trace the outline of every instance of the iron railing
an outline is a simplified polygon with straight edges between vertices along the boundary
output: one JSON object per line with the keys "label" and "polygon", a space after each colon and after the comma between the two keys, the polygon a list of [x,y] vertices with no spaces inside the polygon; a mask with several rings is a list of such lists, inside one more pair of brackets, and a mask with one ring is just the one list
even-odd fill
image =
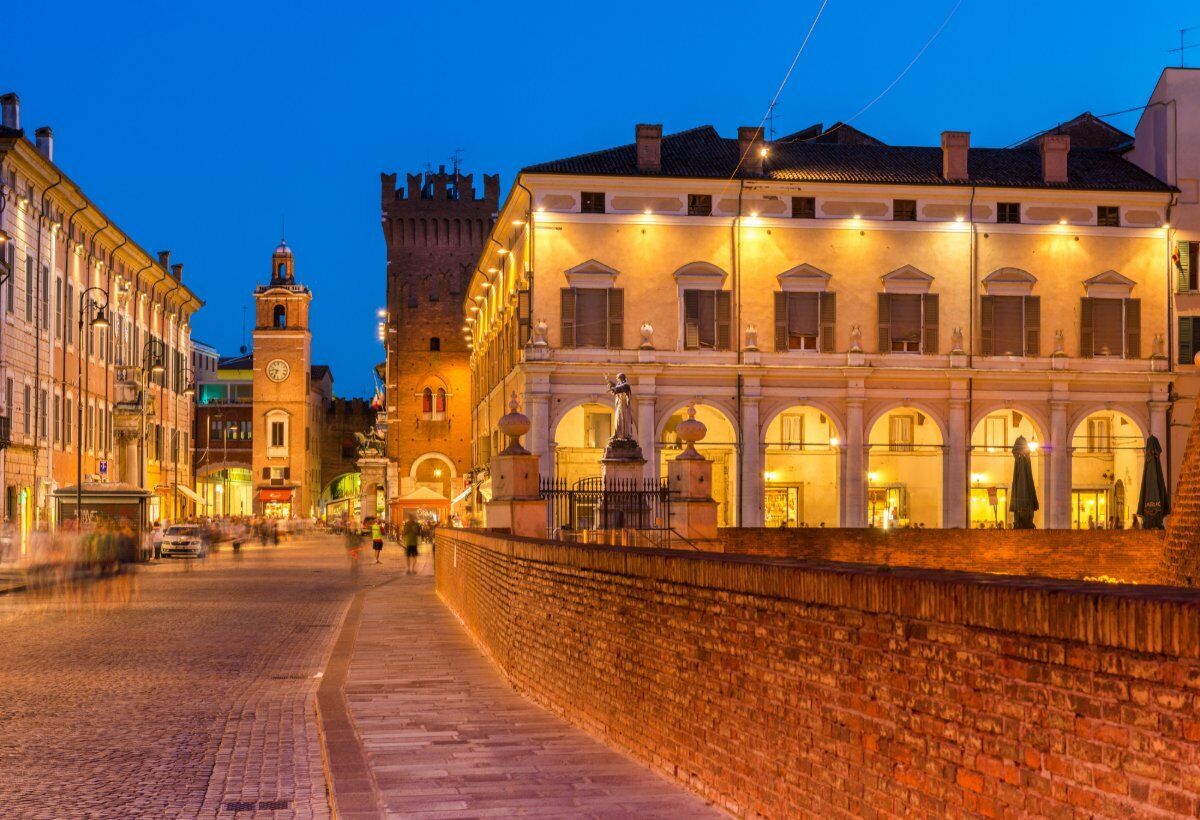
{"label": "iron railing", "polygon": [[541,479],[540,496],[547,501],[547,528],[552,537],[571,540],[588,531],[632,530],[669,532],[671,527],[671,494],[665,482],[648,479],[605,480],[600,476],[581,479],[572,484],[564,479]]}

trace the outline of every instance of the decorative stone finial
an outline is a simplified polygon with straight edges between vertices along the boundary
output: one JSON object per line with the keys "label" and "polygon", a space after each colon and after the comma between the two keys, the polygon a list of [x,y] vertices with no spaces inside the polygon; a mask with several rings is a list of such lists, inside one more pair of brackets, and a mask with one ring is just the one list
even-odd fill
{"label": "decorative stone finial", "polygon": [[531,343],[534,347],[546,347],[548,343],[546,337],[548,326],[544,318],[540,318],[534,325]]}
{"label": "decorative stone finial", "polygon": [[853,324],[851,328],[850,337],[851,341],[850,352],[855,353],[859,353],[863,352],[862,344],[862,332],[861,327],[857,324]]}
{"label": "decorative stone finial", "polygon": [[652,350],[654,347],[652,338],[654,329],[650,322],[646,321],[640,326],[641,342],[639,348],[645,350]]}
{"label": "decorative stone finial", "polygon": [[1066,356],[1065,347],[1065,337],[1063,331],[1060,329],[1055,331],[1053,356]]}
{"label": "decorative stone finial", "polygon": [[511,395],[509,406],[509,412],[499,419],[497,425],[498,429],[509,441],[507,446],[499,455],[522,455],[529,453],[520,443],[520,437],[526,434],[531,428],[531,420],[519,411],[515,390]]}
{"label": "decorative stone finial", "polygon": [[963,353],[963,347],[964,335],[961,327],[954,327],[952,334],[952,353]]}
{"label": "decorative stone finial", "polygon": [[751,323],[747,325],[745,332],[745,350],[752,351],[758,350],[758,331],[755,324]]}
{"label": "decorative stone finial", "polygon": [[687,418],[677,424],[675,432],[678,437],[685,445],[685,450],[676,458],[682,460],[692,460],[704,458],[695,448],[695,443],[702,440],[707,435],[707,426],[695,418],[696,410],[694,401],[688,405]]}

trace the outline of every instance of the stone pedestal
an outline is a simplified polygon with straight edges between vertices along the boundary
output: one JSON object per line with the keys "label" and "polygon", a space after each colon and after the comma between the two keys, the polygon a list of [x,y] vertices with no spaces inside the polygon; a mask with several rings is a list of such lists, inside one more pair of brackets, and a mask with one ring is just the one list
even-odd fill
{"label": "stone pedestal", "polygon": [[547,509],[545,500],[540,497],[540,485],[539,456],[526,450],[520,443],[520,437],[530,431],[531,420],[518,411],[515,392],[510,400],[510,412],[499,419],[498,428],[508,439],[508,446],[491,460],[490,467],[492,486],[492,498],[486,504],[487,528],[520,536],[539,538],[546,538]]}
{"label": "stone pedestal", "polygon": [[375,456],[365,456],[358,459],[356,463],[361,473],[360,496],[360,521],[364,522],[372,518],[386,519],[386,509],[381,510],[378,506],[378,489],[386,486],[387,471],[389,463],[386,458]]}
{"label": "stone pedestal", "polygon": [[680,535],[690,541],[715,541],[718,536],[718,504],[712,497],[712,462],[705,458],[685,459],[681,456],[671,461],[668,467],[668,488],[672,495],[671,506],[671,527]]}
{"label": "stone pedestal", "polygon": [[603,505],[600,511],[600,529],[615,530],[631,528],[643,529],[654,523],[649,520],[649,500],[643,492],[653,485],[645,481],[645,461],[639,444],[633,439],[611,439],[601,460],[602,482],[604,490]]}

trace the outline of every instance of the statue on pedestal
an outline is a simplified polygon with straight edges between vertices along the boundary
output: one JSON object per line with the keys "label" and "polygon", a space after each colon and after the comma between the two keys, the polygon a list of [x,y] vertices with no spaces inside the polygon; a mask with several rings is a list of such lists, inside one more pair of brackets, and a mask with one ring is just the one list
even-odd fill
{"label": "statue on pedestal", "polygon": [[615,381],[604,375],[614,402],[614,412],[613,433],[604,452],[604,459],[642,460],[640,448],[637,442],[631,404],[632,390],[624,373],[618,373]]}

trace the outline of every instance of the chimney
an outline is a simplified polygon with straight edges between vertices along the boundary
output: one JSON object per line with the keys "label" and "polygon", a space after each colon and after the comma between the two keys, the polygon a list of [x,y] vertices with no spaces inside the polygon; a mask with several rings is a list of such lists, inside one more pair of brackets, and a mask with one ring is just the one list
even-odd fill
{"label": "chimney", "polygon": [[1043,181],[1047,183],[1064,183],[1068,182],[1067,163],[1070,147],[1070,137],[1066,135],[1044,135],[1040,141],[1040,149],[1042,160],[1042,171]]}
{"label": "chimney", "polygon": [[171,250],[160,250],[158,253],[158,260],[160,267],[162,267],[164,271],[168,271],[170,268],[170,258]]}
{"label": "chimney", "polygon": [[942,131],[941,140],[943,166],[942,175],[946,181],[965,181],[969,179],[968,159],[970,143],[970,133],[958,131]]}
{"label": "chimney", "polygon": [[35,134],[35,142],[37,150],[49,161],[53,163],[53,157],[54,141],[52,129],[48,126],[43,126],[36,129]]}
{"label": "chimney", "polygon": [[0,96],[0,123],[5,127],[10,128],[15,130],[20,128],[19,112],[20,104],[18,94],[10,92]]}
{"label": "chimney", "polygon": [[172,275],[177,281],[182,282],[183,268],[184,267],[182,263],[177,263],[171,266],[171,271]]}
{"label": "chimney", "polygon": [[763,176],[764,147],[762,129],[754,126],[739,127],[738,134],[739,157],[741,161],[741,171],[744,176]]}
{"label": "chimney", "polygon": [[637,170],[643,173],[658,174],[661,170],[661,150],[662,124],[637,124],[635,130]]}

